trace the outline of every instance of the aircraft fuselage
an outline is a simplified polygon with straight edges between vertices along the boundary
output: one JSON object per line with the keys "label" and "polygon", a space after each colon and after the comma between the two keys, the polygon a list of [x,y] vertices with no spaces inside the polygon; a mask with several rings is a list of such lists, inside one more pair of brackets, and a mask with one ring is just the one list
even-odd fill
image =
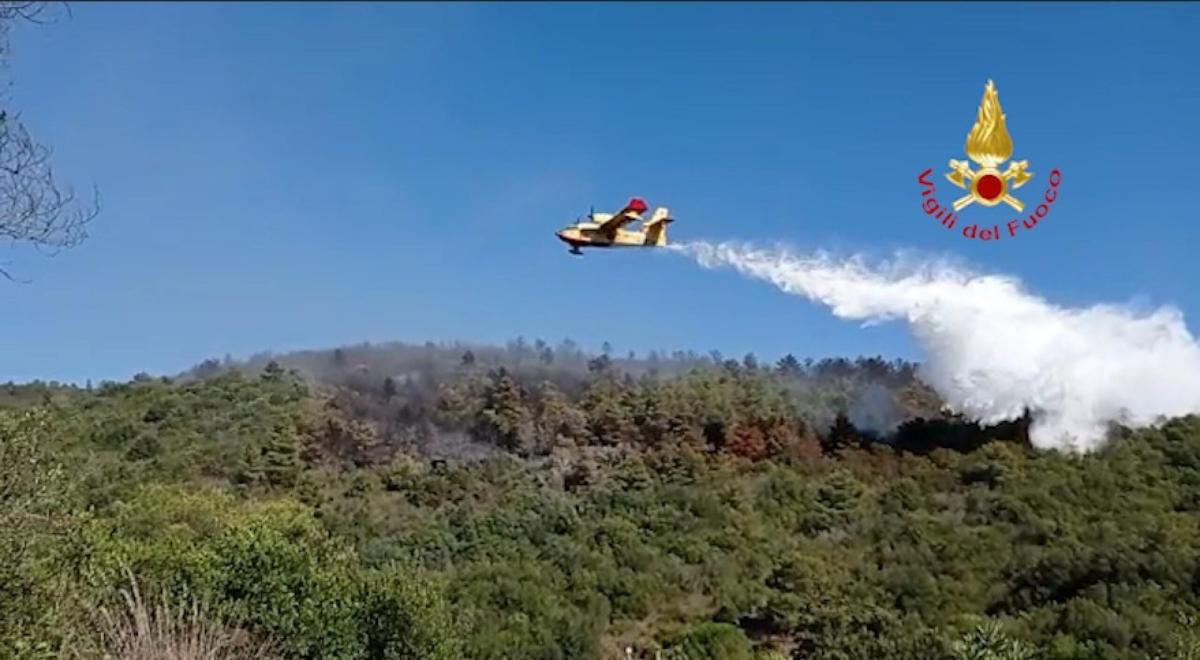
{"label": "aircraft fuselage", "polygon": [[575,250],[582,247],[652,247],[656,244],[648,238],[646,232],[630,230],[619,229],[611,236],[597,229],[578,225],[565,228],[557,232],[556,236]]}

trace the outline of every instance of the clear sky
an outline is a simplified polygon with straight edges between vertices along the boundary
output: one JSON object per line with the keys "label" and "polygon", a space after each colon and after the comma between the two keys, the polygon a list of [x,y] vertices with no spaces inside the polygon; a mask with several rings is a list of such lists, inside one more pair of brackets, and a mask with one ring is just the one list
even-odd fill
{"label": "clear sky", "polygon": [[[1049,300],[1069,306],[1105,302],[1180,306],[1195,330],[1200,311],[1196,193],[1200,147],[1200,4],[410,4],[80,4],[68,21],[16,29],[9,98],[39,139],[53,146],[60,177],[82,190],[98,185],[105,205],[85,244],[50,259],[21,247],[0,249],[0,261],[30,284],[0,284],[3,319],[0,379],[124,379],[139,371],[174,373],[208,357],[392,339],[502,341],[519,335],[628,349],[718,349],[729,355],[879,355],[919,358],[900,325],[860,329],[818,307],[727,271],[703,271],[680,256],[651,251],[603,252],[572,258],[552,233],[588,209],[612,210],[634,194],[673,210],[672,239],[745,240],[881,254],[903,247],[957,255],[985,270],[1012,273]],[[918,172],[934,166],[940,198],[955,198],[941,174],[948,158],[960,158],[986,79],[995,79],[1018,157],[1028,159],[1037,178],[1022,192],[1035,199],[1051,167],[1063,170],[1062,190],[1048,222],[1014,240],[980,244],[941,229],[919,210]],[[970,221],[1002,223],[1015,215],[1001,208],[965,211]]]}

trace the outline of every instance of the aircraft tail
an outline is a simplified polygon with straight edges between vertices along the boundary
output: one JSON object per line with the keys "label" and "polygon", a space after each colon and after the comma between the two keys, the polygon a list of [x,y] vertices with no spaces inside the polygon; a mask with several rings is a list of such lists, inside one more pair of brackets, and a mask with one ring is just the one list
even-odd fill
{"label": "aircraft tail", "polygon": [[646,238],[644,244],[650,246],[665,246],[667,243],[666,230],[666,225],[674,221],[674,219],[669,217],[669,210],[664,207],[658,207],[650,219],[646,221],[644,227]]}

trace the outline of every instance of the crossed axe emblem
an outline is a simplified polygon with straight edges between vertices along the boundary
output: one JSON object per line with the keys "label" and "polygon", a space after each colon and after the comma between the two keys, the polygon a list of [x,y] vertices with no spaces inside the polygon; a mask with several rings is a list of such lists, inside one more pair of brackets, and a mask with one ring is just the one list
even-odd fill
{"label": "crossed axe emblem", "polygon": [[947,179],[961,188],[968,189],[970,193],[953,202],[954,211],[958,211],[974,202],[987,206],[993,206],[1001,202],[1007,203],[1018,212],[1022,212],[1025,204],[1008,193],[1013,190],[1022,186],[1032,177],[1032,173],[1027,172],[1028,161],[1012,161],[1003,173],[993,167],[984,167],[977,172],[972,170],[969,162],[951,159],[949,165],[953,171],[946,173]]}

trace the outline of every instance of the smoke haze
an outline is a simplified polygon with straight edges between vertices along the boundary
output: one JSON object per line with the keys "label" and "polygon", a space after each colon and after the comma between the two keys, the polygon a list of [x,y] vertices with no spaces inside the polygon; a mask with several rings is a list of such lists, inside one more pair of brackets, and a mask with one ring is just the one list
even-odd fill
{"label": "smoke haze", "polygon": [[1034,417],[1029,434],[1035,447],[1088,451],[1102,444],[1109,422],[1145,427],[1164,418],[1200,411],[1200,350],[1177,309],[1165,306],[1144,315],[1114,304],[1072,309],[1056,306],[1024,290],[1016,277],[977,273],[943,259],[914,258],[901,254],[891,261],[872,265],[860,257],[836,259],[825,253],[797,254],[785,249],[699,242],[673,246],[706,268],[728,267],[829,307],[836,316],[870,323],[894,320],[904,321],[925,354],[920,376],[957,411],[986,424],[1019,418],[1028,408]]}
{"label": "smoke haze", "polygon": [[871,382],[856,394],[853,401],[846,411],[847,418],[857,429],[880,434],[891,434],[905,418],[904,413],[896,403],[893,393],[878,383]]}

